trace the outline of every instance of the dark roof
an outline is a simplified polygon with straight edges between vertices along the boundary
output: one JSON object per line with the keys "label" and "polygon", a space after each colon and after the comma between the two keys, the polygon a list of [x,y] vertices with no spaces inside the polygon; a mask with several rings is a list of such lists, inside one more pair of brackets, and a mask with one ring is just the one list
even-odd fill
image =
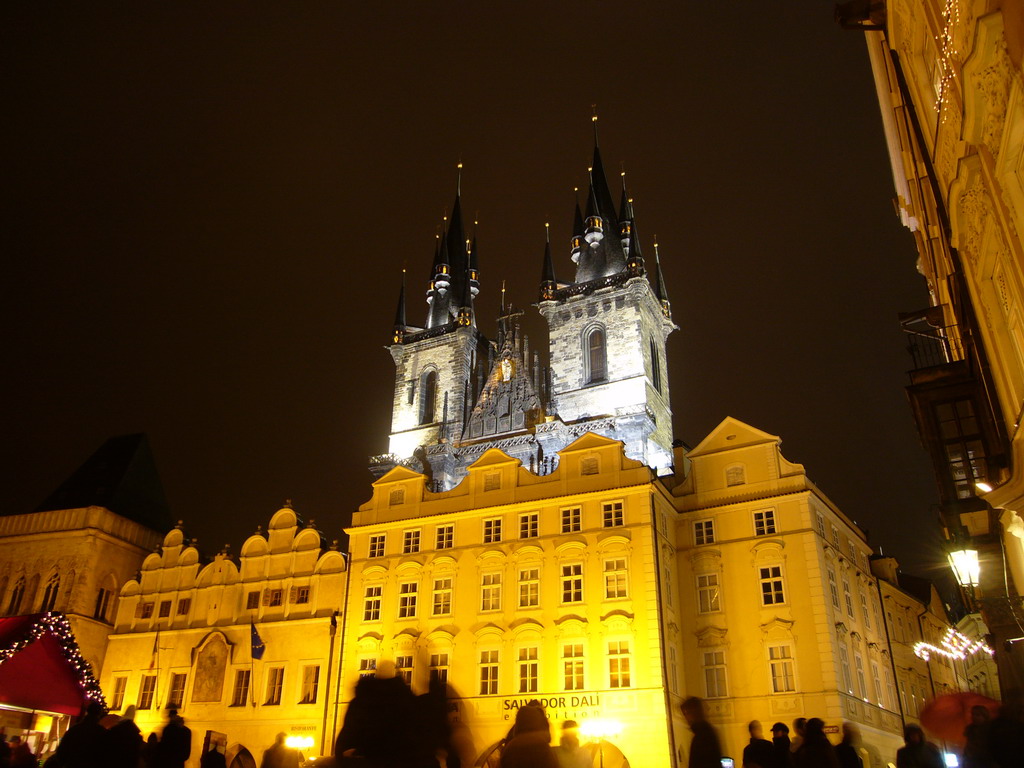
{"label": "dark roof", "polygon": [[162,533],[173,527],[173,521],[150,447],[145,434],[134,434],[110,438],[40,505],[34,511],[38,512],[96,506],[105,508],[121,516]]}
{"label": "dark roof", "polygon": [[931,592],[932,582],[928,579],[900,572],[897,576],[899,588],[926,606],[930,605],[931,601]]}

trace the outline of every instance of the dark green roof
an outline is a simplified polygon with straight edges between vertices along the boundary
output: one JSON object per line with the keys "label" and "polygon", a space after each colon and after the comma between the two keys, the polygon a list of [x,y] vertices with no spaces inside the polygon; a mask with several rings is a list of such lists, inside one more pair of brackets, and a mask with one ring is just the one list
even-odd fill
{"label": "dark green roof", "polygon": [[33,511],[37,512],[98,506],[159,532],[165,532],[173,527],[173,522],[149,443],[144,434],[132,434],[110,438],[40,505]]}

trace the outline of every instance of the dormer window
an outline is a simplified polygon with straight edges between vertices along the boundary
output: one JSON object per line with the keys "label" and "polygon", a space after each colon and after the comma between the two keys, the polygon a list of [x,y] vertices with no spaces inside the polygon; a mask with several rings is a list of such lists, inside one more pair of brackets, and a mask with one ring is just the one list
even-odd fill
{"label": "dormer window", "polygon": [[586,362],[587,374],[586,379],[588,383],[604,382],[607,378],[606,345],[605,334],[602,328],[595,328],[586,335]]}
{"label": "dormer window", "polygon": [[420,389],[420,424],[430,424],[436,421],[437,372],[433,370],[429,370],[423,374]]}

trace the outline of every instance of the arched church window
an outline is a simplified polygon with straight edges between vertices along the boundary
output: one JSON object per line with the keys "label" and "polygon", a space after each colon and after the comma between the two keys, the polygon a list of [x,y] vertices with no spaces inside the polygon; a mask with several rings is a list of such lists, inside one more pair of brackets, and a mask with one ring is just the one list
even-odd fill
{"label": "arched church window", "polygon": [[50,577],[45,587],[44,593],[40,610],[45,613],[54,609],[58,595],[60,584],[60,579],[59,574],[55,572]]}
{"label": "arched church window", "polygon": [[423,374],[420,391],[420,424],[429,424],[436,421],[437,377],[437,374],[435,370],[430,370]]}
{"label": "arched church window", "polygon": [[607,377],[606,348],[604,329],[596,328],[587,333],[587,382],[591,383],[604,381]]}
{"label": "arched church window", "polygon": [[7,611],[8,615],[17,615],[20,610],[25,591],[25,580],[23,576],[16,582],[12,591]]}
{"label": "arched church window", "polygon": [[657,344],[653,336],[650,339],[651,371],[652,384],[658,392],[662,391],[660,363]]}

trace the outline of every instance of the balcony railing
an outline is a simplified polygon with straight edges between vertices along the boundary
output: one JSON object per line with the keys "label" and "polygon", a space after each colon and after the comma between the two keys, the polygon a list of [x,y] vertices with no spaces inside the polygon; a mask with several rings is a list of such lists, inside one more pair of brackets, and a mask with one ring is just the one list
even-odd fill
{"label": "balcony railing", "polygon": [[907,349],[912,358],[914,371],[948,364],[965,359],[959,328],[955,325],[942,325],[942,307],[933,307],[926,310],[912,313],[901,313],[900,318],[901,325],[908,338]]}

